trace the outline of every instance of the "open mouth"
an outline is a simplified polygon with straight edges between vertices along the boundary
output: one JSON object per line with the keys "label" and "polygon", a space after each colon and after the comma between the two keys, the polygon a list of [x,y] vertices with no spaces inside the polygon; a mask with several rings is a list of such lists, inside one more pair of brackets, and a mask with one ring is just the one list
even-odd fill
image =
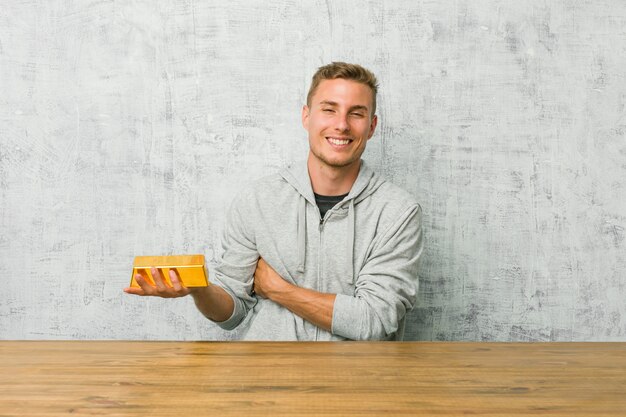
{"label": "open mouth", "polygon": [[340,146],[345,146],[352,142],[353,140],[349,138],[348,138],[327,137],[326,136],[326,140],[332,145],[342,147]]}

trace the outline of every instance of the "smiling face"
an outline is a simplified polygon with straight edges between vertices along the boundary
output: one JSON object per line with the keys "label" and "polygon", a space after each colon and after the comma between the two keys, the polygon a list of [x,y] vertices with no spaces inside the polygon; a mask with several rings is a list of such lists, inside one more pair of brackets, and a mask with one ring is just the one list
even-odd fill
{"label": "smiling face", "polygon": [[358,82],[339,78],[321,81],[310,101],[310,105],[304,106],[302,112],[302,122],[309,135],[310,157],[320,164],[328,168],[345,170],[358,169],[360,165],[360,158],[364,151],[368,140],[373,136],[377,123],[377,116],[372,115],[373,105],[373,91],[366,85]]}

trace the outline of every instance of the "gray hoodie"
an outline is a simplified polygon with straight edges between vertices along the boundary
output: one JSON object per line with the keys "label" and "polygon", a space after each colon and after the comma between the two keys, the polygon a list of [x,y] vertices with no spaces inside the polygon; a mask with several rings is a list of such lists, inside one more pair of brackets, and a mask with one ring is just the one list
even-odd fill
{"label": "gray hoodie", "polygon": [[[422,250],[421,208],[411,195],[381,178],[362,161],[360,172],[349,194],[321,219],[310,182],[306,163],[302,163],[256,181],[236,197],[228,214],[222,242],[224,253],[210,280],[223,287],[233,298],[235,306],[232,316],[219,324],[224,330],[244,326],[243,340],[402,340],[405,314],[413,308],[418,287],[418,264]],[[325,331],[270,300],[251,295],[256,264],[261,256],[280,276],[292,284],[325,293],[336,293],[331,332]]]}

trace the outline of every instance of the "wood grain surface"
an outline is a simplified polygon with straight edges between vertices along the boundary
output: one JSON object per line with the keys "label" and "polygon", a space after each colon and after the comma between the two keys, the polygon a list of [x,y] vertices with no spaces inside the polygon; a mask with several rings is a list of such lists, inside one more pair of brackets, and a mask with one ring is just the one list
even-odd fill
{"label": "wood grain surface", "polygon": [[102,415],[113,416],[221,416],[306,415],[368,416],[387,415],[449,416],[471,415],[490,416],[626,416],[626,343],[437,343],[433,342],[375,343],[283,343],[183,342],[1,341],[0,346],[0,416]]}

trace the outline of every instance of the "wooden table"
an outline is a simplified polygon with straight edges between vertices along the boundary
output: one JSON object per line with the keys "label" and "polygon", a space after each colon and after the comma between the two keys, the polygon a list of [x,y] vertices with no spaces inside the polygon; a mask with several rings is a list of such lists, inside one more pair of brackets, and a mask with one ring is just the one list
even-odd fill
{"label": "wooden table", "polygon": [[626,416],[626,343],[429,343],[415,342],[357,343],[128,342],[44,341],[1,341],[0,346],[0,416],[98,415],[117,416],[203,416],[350,415],[497,416],[552,415],[565,416]]}

